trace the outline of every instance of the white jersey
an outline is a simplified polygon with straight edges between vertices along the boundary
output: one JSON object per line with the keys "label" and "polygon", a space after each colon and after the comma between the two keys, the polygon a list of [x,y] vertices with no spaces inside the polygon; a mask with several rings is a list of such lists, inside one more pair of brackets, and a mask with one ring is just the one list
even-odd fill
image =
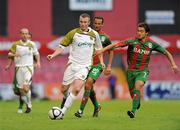
{"label": "white jersey", "polygon": [[60,44],[60,47],[64,48],[64,47],[69,45],[70,47],[69,62],[71,62],[75,63],[79,65],[85,66],[89,66],[92,65],[93,54],[95,49],[97,50],[102,49],[102,46],[101,41],[99,37],[99,34],[94,30],[90,28],[87,29],[90,31],[86,32],[83,31],[79,28],[77,28],[67,33],[63,39]]}
{"label": "white jersey", "polygon": [[15,64],[16,67],[27,66],[32,66],[33,64],[33,55],[39,55],[39,53],[36,46],[34,42],[29,40],[26,42],[24,42],[21,40],[14,42],[11,48],[10,47],[10,52],[15,54],[16,53],[20,55],[20,57],[16,57],[14,58]]}

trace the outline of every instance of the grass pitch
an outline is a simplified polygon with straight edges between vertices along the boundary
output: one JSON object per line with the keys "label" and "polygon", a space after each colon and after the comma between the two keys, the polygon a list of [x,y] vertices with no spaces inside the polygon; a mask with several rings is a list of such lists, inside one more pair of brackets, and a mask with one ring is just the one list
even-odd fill
{"label": "grass pitch", "polygon": [[131,119],[127,116],[126,112],[131,108],[131,101],[124,101],[114,100],[116,101],[101,102],[102,108],[98,118],[93,118],[92,115],[93,111],[93,107],[89,101],[85,109],[84,114],[82,118],[76,118],[73,113],[78,110],[80,102],[75,102],[72,106],[67,112],[65,116],[64,120],[50,120],[47,114],[49,109],[53,106],[59,106],[59,101],[33,101],[33,109],[32,113],[28,114],[17,114],[17,107],[18,101],[8,102],[4,102],[0,101],[0,130],[180,130],[180,100],[170,101],[171,100],[165,101],[142,101],[140,110],[136,112],[136,119]]}

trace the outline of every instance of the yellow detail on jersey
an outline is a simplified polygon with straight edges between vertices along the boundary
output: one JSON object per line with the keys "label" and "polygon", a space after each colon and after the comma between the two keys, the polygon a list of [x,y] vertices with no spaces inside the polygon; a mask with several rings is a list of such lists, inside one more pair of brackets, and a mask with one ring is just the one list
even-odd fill
{"label": "yellow detail on jersey", "polygon": [[78,33],[82,35],[89,35],[91,40],[94,38],[96,39],[96,37],[95,33],[91,30],[90,32],[85,33],[79,28],[75,28],[77,29],[74,29],[67,33],[64,37],[60,43],[60,45],[67,46],[71,44],[74,36],[77,32]]}
{"label": "yellow detail on jersey", "polygon": [[84,32],[80,30],[79,32],[76,32],[83,35],[89,35],[90,36],[90,40],[91,39],[95,38],[96,40],[96,36],[95,33],[91,30],[90,32],[84,33]]}
{"label": "yellow detail on jersey", "polygon": [[19,41],[15,41],[10,49],[10,52],[15,53],[16,53],[16,49],[17,45],[22,46],[30,47],[29,48],[30,51],[33,47],[33,45],[29,42],[25,44],[24,45],[20,39]]}
{"label": "yellow detail on jersey", "polygon": [[78,28],[74,29],[67,33],[64,37],[60,43],[60,45],[67,46],[71,44],[73,39],[74,34],[77,32]]}

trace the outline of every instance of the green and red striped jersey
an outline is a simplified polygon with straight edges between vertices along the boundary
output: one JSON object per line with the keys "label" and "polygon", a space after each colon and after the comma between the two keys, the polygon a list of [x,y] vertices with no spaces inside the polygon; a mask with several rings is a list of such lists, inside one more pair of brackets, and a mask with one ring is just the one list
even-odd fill
{"label": "green and red striped jersey", "polygon": [[[102,32],[99,32],[100,39],[102,44],[103,48],[111,44],[111,43],[110,39],[108,35],[101,31]],[[95,56],[93,60],[93,65],[97,65],[99,61],[99,60],[98,56]]]}
{"label": "green and red striped jersey", "polygon": [[116,47],[121,47],[128,46],[127,54],[128,70],[133,71],[139,71],[148,70],[148,65],[150,60],[150,56],[152,52],[153,51],[157,51],[161,53],[165,53],[165,48],[162,47],[156,43],[152,41],[151,41],[148,37],[144,43],[142,43],[138,38],[134,38],[125,41],[121,43],[118,43]]}

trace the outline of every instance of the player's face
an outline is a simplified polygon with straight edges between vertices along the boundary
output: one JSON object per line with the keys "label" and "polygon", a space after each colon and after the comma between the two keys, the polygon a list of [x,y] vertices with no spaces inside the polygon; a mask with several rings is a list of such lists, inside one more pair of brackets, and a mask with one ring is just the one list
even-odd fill
{"label": "player's face", "polygon": [[148,34],[145,30],[146,29],[142,27],[138,27],[137,32],[137,37],[142,40],[143,39],[145,39],[146,38]]}
{"label": "player's face", "polygon": [[82,18],[84,17],[80,17],[79,22],[79,23],[81,30],[86,31],[87,31],[90,24],[90,19],[87,17]]}
{"label": "player's face", "polygon": [[93,26],[95,31],[96,30],[98,33],[100,31],[103,25],[102,19],[94,19]]}
{"label": "player's face", "polygon": [[29,38],[29,31],[26,29],[22,29],[20,32],[20,36],[22,40],[22,41],[26,42]]}

